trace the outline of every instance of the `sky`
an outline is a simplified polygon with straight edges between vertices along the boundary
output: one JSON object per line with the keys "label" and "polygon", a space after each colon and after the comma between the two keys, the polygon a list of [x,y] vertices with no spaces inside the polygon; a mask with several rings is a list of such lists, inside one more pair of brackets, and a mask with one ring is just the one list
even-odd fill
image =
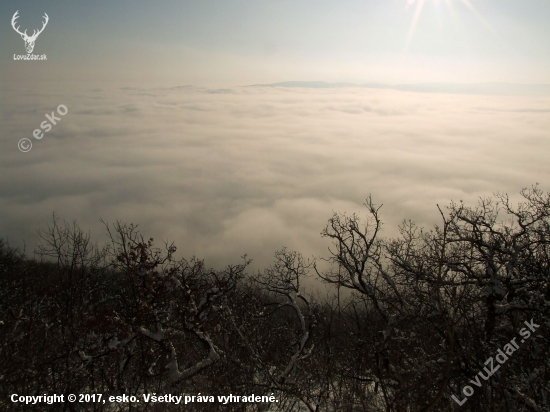
{"label": "sky", "polygon": [[[37,230],[46,228],[54,212],[67,221],[75,220],[97,240],[106,239],[101,221],[137,223],[147,238],[175,241],[182,257],[199,256],[215,267],[238,262],[246,252],[258,270],[271,262],[275,251],[285,246],[310,256],[326,256],[329,244],[319,234],[333,212],[365,213],[362,203],[370,193],[381,208],[385,236],[396,236],[400,222],[410,218],[427,228],[438,222],[437,204],[445,206],[453,200],[475,205],[479,197],[505,191],[518,201],[518,191],[537,183],[548,192],[550,172],[547,161],[550,144],[550,2],[539,0],[512,0],[218,1],[1,1],[0,7],[0,236],[31,254],[38,240]],[[14,55],[26,55],[25,44],[9,23],[18,9],[21,31],[40,29],[46,12],[50,21],[37,39],[33,53],[47,56],[47,61],[14,61]],[[59,118],[48,132],[41,125],[47,115]],[[22,138],[32,142],[32,149],[25,153],[17,148]],[[257,86],[290,81],[299,82],[269,87]],[[32,135],[36,128],[42,134],[40,139]]]}
{"label": "sky", "polygon": [[[207,0],[197,1],[167,0],[160,2],[129,0],[69,1],[25,1],[3,0],[0,5],[2,49],[1,69],[5,80],[76,81],[103,81],[165,84],[236,85],[296,80],[318,80],[362,83],[475,82],[550,83],[550,25],[550,2],[543,0],[299,0]],[[19,23],[30,30],[40,27],[44,11],[50,18],[48,28],[38,37],[36,53],[47,53],[49,61],[41,63],[39,71],[35,65],[24,66],[10,59],[13,53],[22,52],[22,41],[8,23],[16,10],[20,11]]]}

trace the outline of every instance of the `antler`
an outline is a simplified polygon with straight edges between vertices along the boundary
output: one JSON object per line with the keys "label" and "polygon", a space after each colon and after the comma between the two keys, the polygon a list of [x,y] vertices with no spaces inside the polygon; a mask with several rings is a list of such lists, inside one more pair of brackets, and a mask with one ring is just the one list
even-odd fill
{"label": "antler", "polygon": [[35,29],[33,32],[33,34],[31,37],[31,39],[36,39],[41,32],[43,31],[47,24],[49,20],[49,18],[47,14],[45,12],[44,15],[45,20],[43,24],[43,26],[37,33]]}
{"label": "antler", "polygon": [[22,36],[27,36],[26,31],[26,29],[24,33],[23,34],[20,30],[19,32],[19,25],[17,28],[15,27],[16,21],[19,16],[18,15],[18,11],[15,11],[17,12],[13,15],[11,23],[14,30]]}
{"label": "antler", "polygon": [[22,36],[27,39],[31,40],[35,40],[38,36],[44,29],[48,23],[49,19],[48,15],[45,12],[44,15],[45,20],[43,23],[43,27],[37,32],[35,29],[32,36],[28,36],[27,34],[27,30],[26,29],[24,33],[19,30],[20,25],[16,27],[16,21],[19,17],[18,12],[17,10],[16,12],[13,16],[11,21],[13,29]]}

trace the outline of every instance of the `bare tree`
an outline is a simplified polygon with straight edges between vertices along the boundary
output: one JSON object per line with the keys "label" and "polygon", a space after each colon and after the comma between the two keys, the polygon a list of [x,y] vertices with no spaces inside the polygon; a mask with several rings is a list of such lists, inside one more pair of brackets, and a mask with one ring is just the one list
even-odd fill
{"label": "bare tree", "polygon": [[[277,252],[272,266],[250,276],[245,273],[250,260],[218,270],[210,269],[199,258],[177,259],[175,245],[165,242],[158,248],[152,238],[143,237],[136,226],[123,224],[106,225],[109,243],[101,248],[77,224],[60,221],[55,215],[49,227],[40,233],[41,241],[32,260],[0,241],[0,408],[8,410],[57,410],[59,405],[18,405],[10,403],[8,394],[81,393],[128,394],[165,393],[263,395],[275,394],[278,402],[221,404],[217,401],[192,405],[193,410],[345,412],[458,411],[550,411],[550,318],[550,195],[535,187],[521,191],[524,200],[514,206],[506,194],[481,199],[476,207],[453,202],[446,208],[438,208],[441,222],[428,230],[404,220],[398,238],[382,239],[380,209],[369,196],[365,203],[367,217],[334,213],[321,235],[331,241],[326,271],[286,247]],[[305,291],[311,269],[327,285],[327,296],[321,298]],[[487,363],[514,339],[521,344],[514,350],[506,349],[508,360],[495,369]],[[108,406],[91,402],[66,408],[105,411]],[[152,405],[132,404],[132,410],[153,410]]]}

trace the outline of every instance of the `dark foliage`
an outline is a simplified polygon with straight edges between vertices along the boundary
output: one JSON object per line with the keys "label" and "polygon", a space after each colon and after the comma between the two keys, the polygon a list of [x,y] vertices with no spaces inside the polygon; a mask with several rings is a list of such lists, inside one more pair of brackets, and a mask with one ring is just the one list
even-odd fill
{"label": "dark foliage", "polygon": [[[0,240],[0,410],[79,411],[135,410],[260,411],[550,411],[550,197],[536,187],[522,191],[524,201],[514,208],[505,194],[481,200],[476,208],[453,203],[441,215],[441,223],[428,232],[409,221],[402,224],[399,239],[381,239],[379,209],[367,198],[367,219],[335,213],[321,234],[331,241],[330,256],[307,262],[298,252],[283,249],[275,254],[274,264],[259,274],[246,274],[249,259],[221,270],[208,269],[198,258],[175,260],[176,246],[168,243],[159,248],[140,234],[135,226],[118,223],[106,229],[111,243],[101,249],[75,224],[60,223],[55,216],[37,251],[37,259],[29,259]],[[136,395],[140,404],[67,403],[23,405],[10,402],[10,394],[35,395],[91,393]],[[214,395],[214,402],[179,405],[144,403],[142,394]],[[274,393],[279,402],[219,404],[217,395],[269,395]],[[322,298],[303,289],[308,277],[318,277],[330,286],[330,293]],[[507,346],[507,361],[499,365],[495,357],[515,338],[519,347]],[[531,331],[524,322],[532,322],[539,326]],[[319,269],[321,260],[327,261],[329,269]],[[462,390],[468,386],[472,389],[468,398]],[[489,361],[499,368],[492,373]]]}

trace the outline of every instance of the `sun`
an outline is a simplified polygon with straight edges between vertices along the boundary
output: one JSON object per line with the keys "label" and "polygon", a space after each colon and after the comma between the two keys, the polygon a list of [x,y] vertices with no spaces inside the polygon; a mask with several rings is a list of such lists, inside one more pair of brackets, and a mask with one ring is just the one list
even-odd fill
{"label": "sun", "polygon": [[[407,50],[411,42],[415,32],[423,7],[427,0],[406,0],[406,8],[415,7],[414,15],[407,37],[406,45],[404,50]],[[472,4],[469,0],[459,0],[462,4],[468,8],[480,21],[483,25],[487,27],[490,31],[493,31],[492,27],[489,24]],[[454,12],[453,0],[444,0],[445,3],[450,10]],[[439,5],[440,0],[431,0],[435,5]]]}

